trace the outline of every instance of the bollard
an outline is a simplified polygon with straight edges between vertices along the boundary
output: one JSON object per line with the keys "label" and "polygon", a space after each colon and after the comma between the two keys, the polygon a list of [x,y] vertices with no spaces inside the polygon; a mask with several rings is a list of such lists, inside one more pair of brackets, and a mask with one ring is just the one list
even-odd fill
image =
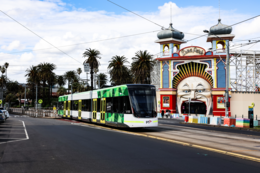
{"label": "bollard", "polygon": [[256,121],[257,119],[257,114],[256,116]]}
{"label": "bollard", "polygon": [[242,113],[242,117],[243,119],[243,115]]}
{"label": "bollard", "polygon": [[235,117],[236,119],[236,115],[235,113]]}

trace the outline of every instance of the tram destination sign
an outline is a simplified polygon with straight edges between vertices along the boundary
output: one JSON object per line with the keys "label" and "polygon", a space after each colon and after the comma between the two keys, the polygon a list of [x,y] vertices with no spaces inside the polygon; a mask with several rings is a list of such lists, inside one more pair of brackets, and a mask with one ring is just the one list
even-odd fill
{"label": "tram destination sign", "polygon": [[204,55],[206,51],[204,51],[206,50],[200,47],[195,46],[191,46],[189,47],[188,47],[181,49],[179,54],[181,55],[179,56],[193,56]]}

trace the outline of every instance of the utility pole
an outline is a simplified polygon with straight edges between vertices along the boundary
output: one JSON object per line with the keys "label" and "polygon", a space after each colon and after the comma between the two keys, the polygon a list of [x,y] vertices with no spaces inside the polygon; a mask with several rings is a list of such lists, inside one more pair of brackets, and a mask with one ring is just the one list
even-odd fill
{"label": "utility pole", "polygon": [[73,89],[72,85],[74,81],[73,80],[72,78],[71,83],[71,104],[70,102],[71,106],[70,112],[71,114],[71,119],[72,117],[72,109],[73,103],[72,105],[73,99]]}
{"label": "utility pole", "polygon": [[225,103],[226,101],[225,110],[226,115],[224,116],[228,117],[229,116],[229,112],[228,111],[230,103],[229,102],[229,70],[230,66],[229,59],[230,59],[229,55],[230,57],[229,52],[229,40],[226,40],[227,51],[226,60],[226,89],[225,98],[226,96],[225,101],[226,99]]}
{"label": "utility pole", "polygon": [[38,85],[36,83],[36,102],[35,100],[36,104],[36,110],[37,112],[37,108],[38,98]]}
{"label": "utility pole", "polygon": [[25,94],[24,99],[25,97],[24,102],[24,108],[26,105],[26,83],[25,85]]}

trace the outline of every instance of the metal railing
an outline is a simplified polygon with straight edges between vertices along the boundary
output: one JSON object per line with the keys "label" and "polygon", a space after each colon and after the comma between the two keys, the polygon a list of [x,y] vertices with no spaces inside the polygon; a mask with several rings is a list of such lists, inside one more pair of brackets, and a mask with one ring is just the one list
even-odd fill
{"label": "metal railing", "polygon": [[23,108],[9,108],[8,111],[10,114],[21,115],[27,115],[31,117],[46,117],[55,118],[59,117],[57,113],[57,110],[53,110],[53,108],[51,107],[47,108],[41,108],[36,110],[35,108],[27,108],[29,109]]}

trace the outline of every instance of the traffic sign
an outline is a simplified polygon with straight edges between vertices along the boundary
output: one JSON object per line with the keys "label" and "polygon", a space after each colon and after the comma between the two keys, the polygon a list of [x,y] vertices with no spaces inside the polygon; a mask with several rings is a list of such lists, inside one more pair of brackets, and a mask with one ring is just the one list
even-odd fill
{"label": "traffic sign", "polygon": [[56,110],[56,107],[54,105],[53,110]]}
{"label": "traffic sign", "polygon": [[0,104],[2,104],[2,100],[0,100]]}
{"label": "traffic sign", "polygon": [[38,103],[42,104],[43,102],[43,100],[41,99],[37,101],[39,102]]}
{"label": "traffic sign", "polygon": [[84,72],[90,72],[90,67],[89,63],[85,63],[83,64],[84,66]]}

